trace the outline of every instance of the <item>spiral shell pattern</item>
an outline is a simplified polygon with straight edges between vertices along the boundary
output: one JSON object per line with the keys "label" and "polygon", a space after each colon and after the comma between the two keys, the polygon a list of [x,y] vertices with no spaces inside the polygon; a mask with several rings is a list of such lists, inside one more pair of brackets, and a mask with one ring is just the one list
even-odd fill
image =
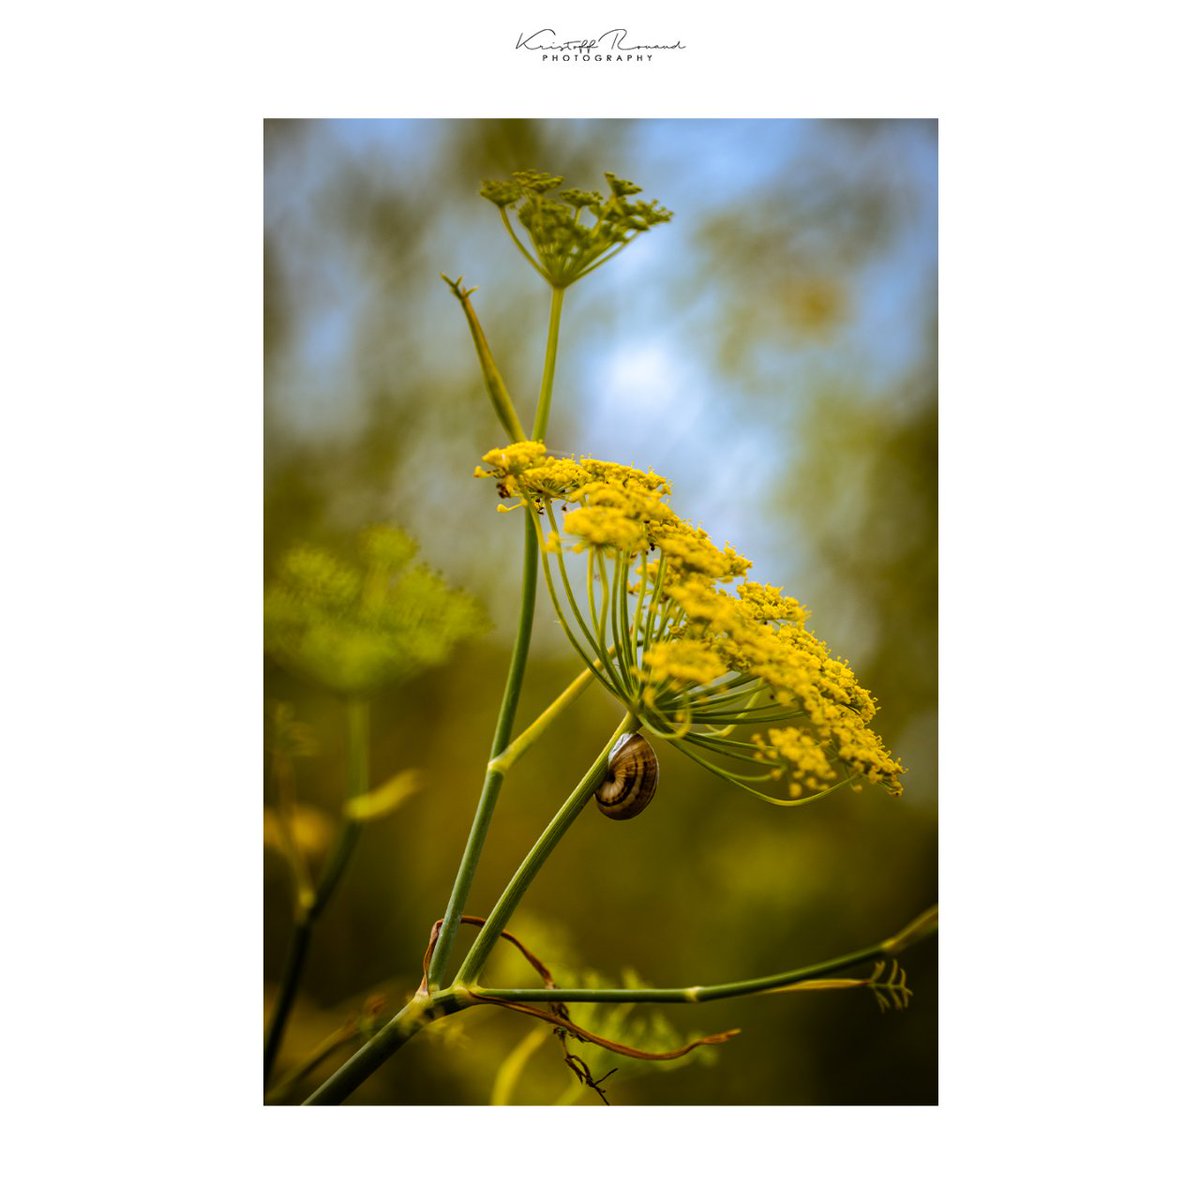
{"label": "spiral shell pattern", "polygon": [[598,807],[605,816],[615,820],[625,820],[637,816],[648,806],[655,793],[658,776],[658,763],[654,750],[641,734],[627,734],[610,755],[608,775],[594,794]]}

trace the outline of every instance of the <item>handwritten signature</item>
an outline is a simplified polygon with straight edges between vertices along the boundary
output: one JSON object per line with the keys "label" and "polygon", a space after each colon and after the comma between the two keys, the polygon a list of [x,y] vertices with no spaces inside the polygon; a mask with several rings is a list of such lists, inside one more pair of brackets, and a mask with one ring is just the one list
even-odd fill
{"label": "handwritten signature", "polygon": [[[628,36],[628,29],[614,29],[607,31],[596,38],[571,39],[560,42],[551,41],[543,43],[539,41],[535,45],[535,40],[548,36],[552,39],[557,37],[556,30],[544,28],[529,35],[520,35],[515,48],[537,51],[589,51],[599,48],[619,52],[685,49],[681,41],[668,45],[624,45],[624,38]],[[606,39],[611,39],[608,45],[604,45]]]}

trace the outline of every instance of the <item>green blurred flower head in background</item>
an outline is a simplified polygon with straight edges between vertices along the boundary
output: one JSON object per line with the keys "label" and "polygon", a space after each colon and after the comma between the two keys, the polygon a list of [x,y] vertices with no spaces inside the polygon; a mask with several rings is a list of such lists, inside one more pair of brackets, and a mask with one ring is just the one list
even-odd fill
{"label": "green blurred flower head in background", "polygon": [[[640,234],[671,219],[673,214],[660,206],[658,201],[632,201],[628,198],[643,191],[637,184],[605,172],[610,194],[571,188],[559,191],[564,177],[529,170],[514,172],[512,180],[486,180],[479,194],[496,204],[506,228],[523,255],[553,287],[564,288],[611,259]],[[529,236],[536,261],[514,231],[507,210],[512,209]],[[590,215],[591,221],[581,219],[584,212]]]}
{"label": "green blurred flower head in background", "polygon": [[313,545],[299,545],[285,555],[276,579],[267,590],[265,604],[265,650],[283,667],[344,696],[364,696],[445,662],[455,644],[485,632],[489,623],[479,603],[467,593],[449,587],[439,574],[417,559],[417,542],[400,528],[379,526],[366,530],[359,539],[359,562],[349,563]]}

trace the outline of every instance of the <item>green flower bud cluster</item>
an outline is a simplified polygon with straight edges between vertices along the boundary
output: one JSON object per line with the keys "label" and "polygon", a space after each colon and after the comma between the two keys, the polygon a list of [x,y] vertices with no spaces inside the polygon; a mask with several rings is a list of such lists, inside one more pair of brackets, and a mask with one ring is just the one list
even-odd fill
{"label": "green flower bud cluster", "polygon": [[349,564],[319,547],[298,545],[284,557],[276,580],[267,589],[265,605],[265,650],[279,665],[342,695],[362,696],[407,679],[446,660],[455,644],[484,632],[489,624],[480,604],[467,593],[450,588],[438,574],[416,558],[418,545],[403,529],[378,526],[365,531],[359,541],[359,561]]}
{"label": "green flower bud cluster", "polygon": [[[656,225],[669,221],[673,214],[654,201],[629,199],[643,190],[634,183],[606,172],[609,194],[575,188],[560,189],[564,178],[537,171],[516,171],[512,180],[484,180],[480,194],[497,206],[509,234],[530,263],[554,287],[563,288],[602,265],[642,233]],[[511,208],[526,232],[533,254],[515,231],[508,215]]]}

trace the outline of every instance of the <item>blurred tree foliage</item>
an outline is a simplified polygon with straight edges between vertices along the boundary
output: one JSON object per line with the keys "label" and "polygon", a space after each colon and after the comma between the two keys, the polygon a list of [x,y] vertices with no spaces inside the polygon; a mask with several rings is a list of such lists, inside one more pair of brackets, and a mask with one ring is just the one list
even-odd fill
{"label": "blurred tree foliage", "polygon": [[[318,932],[281,1063],[294,1063],[380,992],[397,1003],[416,985],[430,925],[442,912],[478,794],[515,619],[520,523],[496,517],[494,492],[470,478],[479,454],[504,440],[483,392],[462,315],[438,275],[464,276],[520,412],[531,414],[544,346],[546,288],[515,255],[477,181],[529,166],[563,173],[583,187],[601,186],[605,169],[636,179],[677,218],[567,295],[550,446],[648,466],[675,480],[676,509],[757,561],[753,576],[782,586],[812,609],[812,626],[882,702],[877,728],[909,768],[902,801],[870,788],[795,811],[775,810],[734,792],[667,749],[656,803],[633,823],[581,818],[532,889],[514,926],[553,967],[619,978],[629,969],[659,985],[712,983],[782,970],[864,945],[894,931],[936,898],[936,126],[931,122],[487,121],[267,122],[265,136],[266,570],[275,579],[288,546],[303,540],[345,553],[364,526],[391,522],[413,531],[433,568],[484,599],[496,631],[412,683],[381,694],[372,725],[373,782],[407,766],[425,769],[426,791],[369,829]],[[904,958],[916,997],[908,1012],[880,1015],[866,992],[800,994],[722,1002],[690,1010],[678,1029],[745,1029],[702,1062],[668,1072],[620,1070],[604,1085],[614,1104],[936,1103],[936,946],[925,942]],[[467,911],[482,915],[609,731],[617,714],[602,694],[588,694],[562,719],[558,736],[519,765],[505,789]],[[500,1010],[473,1010],[416,1038],[354,1097],[360,1103],[484,1103],[530,1023]],[[315,731],[318,753],[295,762],[299,801],[314,813],[336,814],[346,797],[341,715],[335,698],[270,666],[264,689]],[[577,670],[542,601],[518,725],[535,715]],[[511,1101],[553,1103],[573,1083],[553,1036],[532,1048]],[[278,977],[289,921],[285,865],[272,852],[266,857],[265,966],[268,994]],[[511,985],[534,982],[500,951],[488,978]]]}

